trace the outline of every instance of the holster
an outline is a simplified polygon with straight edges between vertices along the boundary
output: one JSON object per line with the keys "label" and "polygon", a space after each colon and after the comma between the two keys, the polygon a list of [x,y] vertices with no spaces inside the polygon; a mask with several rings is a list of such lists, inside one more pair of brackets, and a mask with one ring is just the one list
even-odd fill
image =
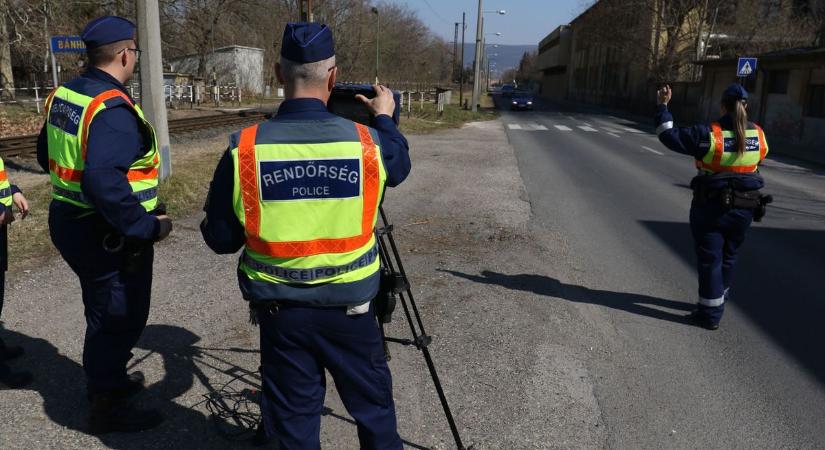
{"label": "holster", "polygon": [[[124,260],[124,271],[128,273],[134,273],[140,270],[140,261],[144,252],[153,245],[153,241],[127,238],[117,231],[104,219],[101,216],[98,225],[98,230],[103,237],[101,244],[106,252],[113,253],[120,253]],[[166,205],[159,202],[157,208],[149,213],[152,215],[157,216],[166,214]]]}
{"label": "holster", "polygon": [[754,221],[760,222],[766,213],[766,205],[773,201],[772,195],[763,195],[760,190],[739,190],[729,187],[710,189],[698,182],[694,187],[693,191],[694,195],[693,198],[694,204],[702,206],[711,204],[720,206],[723,210],[740,209],[751,210],[754,214]]}
{"label": "holster", "polygon": [[380,273],[380,279],[379,290],[374,301],[374,310],[377,318],[380,323],[390,323],[397,303],[397,297],[400,293],[409,288],[409,284],[405,278],[399,273],[394,273],[383,267]]}

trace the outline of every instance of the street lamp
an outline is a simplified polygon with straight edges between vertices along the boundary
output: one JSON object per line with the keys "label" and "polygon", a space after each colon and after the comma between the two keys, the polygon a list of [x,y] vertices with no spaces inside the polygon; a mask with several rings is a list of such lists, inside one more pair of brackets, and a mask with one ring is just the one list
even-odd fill
{"label": "street lamp", "polygon": [[375,70],[375,84],[377,85],[379,82],[379,78],[378,76],[379,72],[380,50],[380,18],[379,11],[377,7],[372,7],[371,10],[376,16],[376,47]]}
{"label": "street lamp", "polygon": [[477,21],[476,46],[474,68],[474,87],[472,99],[472,111],[477,113],[480,94],[480,90],[481,86],[480,82],[481,62],[483,46],[483,14],[487,13],[503,15],[506,14],[506,10],[484,11],[483,8],[483,0],[478,0]]}

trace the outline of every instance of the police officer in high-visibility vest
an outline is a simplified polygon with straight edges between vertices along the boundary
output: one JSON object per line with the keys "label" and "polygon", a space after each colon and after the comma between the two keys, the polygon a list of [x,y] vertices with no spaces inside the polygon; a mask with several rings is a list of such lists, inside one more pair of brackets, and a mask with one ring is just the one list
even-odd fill
{"label": "police officer in high-visibility vest", "polygon": [[124,85],[132,77],[140,52],[136,45],[134,24],[123,18],[108,16],[93,20],[85,28],[81,36],[86,45],[89,67],[85,73],[57,88],[47,99],[47,118],[38,142],[38,162],[50,176],[52,186],[49,225],[52,241],[80,281],[87,325],[84,344],[83,363],[90,402],[89,432],[139,431],[158,425],[162,419],[158,411],[137,409],[131,405],[132,397],[143,388],[143,375],[139,372],[127,373],[127,364],[146,324],[149,312],[153,262],[153,243],[167,236],[172,228],[170,219],[163,213],[157,197],[160,157],[153,128]]}
{"label": "police officer in high-visibility vest", "polygon": [[673,118],[667,107],[672,95],[671,88],[667,85],[658,91],[658,112],[656,116],[657,133],[661,142],[673,151],[693,156],[698,173],[690,183],[694,193],[690,213],[690,221],[698,262],[699,287],[697,309],[689,316],[697,325],[712,330],[717,329],[730,296],[737,251],[744,240],[745,234],[757,213],[757,220],[764,210],[764,199],[759,190],[765,185],[757,167],[768,154],[768,146],[763,129],[748,120],[747,109],[748,92],[740,84],[733,84],[724,91],[721,100],[721,118],[709,126],[675,127]]}
{"label": "police officer in high-visibility vest", "polygon": [[338,73],[331,29],[315,23],[295,23],[286,25],[276,74],[285,89],[285,99],[274,118],[231,135],[229,148],[217,166],[205,209],[207,215],[200,228],[206,242],[216,253],[229,254],[243,248],[237,270],[241,292],[257,312],[261,336],[263,427],[258,431],[285,449],[319,448],[321,414],[325,393],[325,369],[331,374],[344,405],[355,420],[362,449],[402,449],[397,429],[390,374],[372,304],[379,285],[379,256],[374,230],[384,187],[399,185],[410,172],[408,144],[391,119],[395,106],[391,90],[375,85],[376,98],[358,97],[376,118],[374,129],[331,114],[325,109]]}
{"label": "police officer in high-visibility vest", "polygon": [[[2,316],[5,288],[5,273],[8,269],[7,226],[16,219],[12,209],[13,204],[20,212],[21,218],[25,218],[29,212],[28,202],[18,187],[10,183],[5,168],[4,161],[0,157],[0,316]],[[24,349],[19,346],[7,345],[0,335],[0,389],[14,389],[24,387],[32,381],[32,375],[28,372],[11,370],[4,362],[20,357],[24,353]]]}

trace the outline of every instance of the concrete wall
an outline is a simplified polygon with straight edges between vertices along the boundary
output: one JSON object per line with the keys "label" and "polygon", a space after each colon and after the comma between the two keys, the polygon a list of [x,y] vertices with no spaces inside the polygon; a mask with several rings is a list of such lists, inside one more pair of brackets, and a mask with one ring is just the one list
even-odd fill
{"label": "concrete wall", "polygon": [[[810,161],[825,163],[825,118],[810,117],[805,114],[811,85],[825,84],[825,61],[785,59],[761,61],[756,79],[748,83],[750,96],[748,110],[750,118],[763,127],[772,150]],[[736,61],[730,61],[706,66],[703,72],[703,96],[700,108],[701,113],[700,122],[708,122],[718,118],[721,95],[724,89],[735,81]],[[770,73],[779,71],[788,71],[787,93],[769,93]]]}
{"label": "concrete wall", "polygon": [[557,28],[540,42],[536,65],[541,74],[541,82],[540,95],[555,100],[565,99],[567,95],[569,75],[567,69],[569,64],[572,32],[567,24]]}
{"label": "concrete wall", "polygon": [[[207,83],[211,84],[213,80],[212,75],[216,75],[218,84],[240,86],[246,93],[262,94],[264,89],[263,84],[263,67],[264,53],[263,49],[237,46],[232,46],[214,50],[214,54],[210,53],[207,57],[205,75]],[[191,55],[171,60],[172,71],[198,74],[200,59],[198,55]]]}

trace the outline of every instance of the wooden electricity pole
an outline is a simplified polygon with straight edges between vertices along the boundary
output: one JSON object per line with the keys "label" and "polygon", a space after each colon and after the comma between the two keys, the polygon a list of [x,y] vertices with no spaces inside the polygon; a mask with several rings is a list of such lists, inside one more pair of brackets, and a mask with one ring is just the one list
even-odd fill
{"label": "wooden electricity pole", "polygon": [[312,22],[314,19],[312,11],[312,0],[300,0],[300,20],[303,22]]}

